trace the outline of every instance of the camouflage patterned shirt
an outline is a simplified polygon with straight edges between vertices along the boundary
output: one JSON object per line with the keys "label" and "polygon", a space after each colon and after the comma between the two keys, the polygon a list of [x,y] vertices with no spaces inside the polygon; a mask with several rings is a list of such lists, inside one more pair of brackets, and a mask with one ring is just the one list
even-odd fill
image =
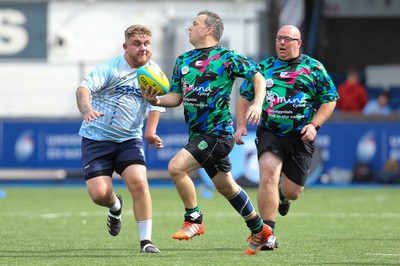
{"label": "camouflage patterned shirt", "polygon": [[[321,104],[337,100],[339,98],[335,86],[323,65],[318,61],[302,53],[299,57],[289,61],[284,61],[280,60],[276,57],[270,57],[264,60],[259,64],[262,74],[266,80],[266,99],[263,105],[263,111],[260,126],[265,127],[270,131],[278,135],[283,136],[297,134],[307,124],[313,119],[317,110]],[[254,93],[253,84],[245,81],[240,88],[240,95],[251,102],[254,98]]]}
{"label": "camouflage patterned shirt", "polygon": [[189,139],[202,134],[213,134],[217,136],[226,136],[229,138],[233,138],[233,123],[230,108],[230,96],[235,78],[240,77],[250,81],[258,71],[258,67],[256,63],[235,51],[219,46],[200,49],[195,49],[182,54],[176,59],[171,82],[171,92],[183,94],[183,102],[185,121],[189,129]]}

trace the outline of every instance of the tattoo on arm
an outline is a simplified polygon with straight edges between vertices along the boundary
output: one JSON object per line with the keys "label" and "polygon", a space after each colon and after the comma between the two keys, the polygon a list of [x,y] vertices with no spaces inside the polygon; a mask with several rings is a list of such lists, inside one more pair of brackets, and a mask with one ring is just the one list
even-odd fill
{"label": "tattoo on arm", "polygon": [[91,107],[90,100],[87,96],[80,94],[78,95],[77,96],[77,102],[78,108],[80,112],[83,116],[92,109]]}

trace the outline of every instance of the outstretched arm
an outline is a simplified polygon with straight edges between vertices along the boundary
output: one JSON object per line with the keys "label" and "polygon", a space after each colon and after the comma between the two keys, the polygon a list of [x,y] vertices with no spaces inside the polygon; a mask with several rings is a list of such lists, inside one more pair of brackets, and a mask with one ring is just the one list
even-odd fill
{"label": "outstretched arm", "polygon": [[147,100],[151,105],[165,107],[175,107],[180,105],[182,101],[182,95],[178,93],[169,92],[163,96],[159,97],[156,96],[158,96],[158,92],[150,87],[146,87],[148,88],[142,88],[142,94],[143,98]]}

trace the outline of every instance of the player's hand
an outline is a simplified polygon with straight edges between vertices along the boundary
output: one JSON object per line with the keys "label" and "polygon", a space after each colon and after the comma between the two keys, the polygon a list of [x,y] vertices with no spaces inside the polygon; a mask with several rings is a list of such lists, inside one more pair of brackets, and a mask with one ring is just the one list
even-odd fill
{"label": "player's hand", "polygon": [[85,121],[87,124],[93,120],[94,120],[100,117],[104,116],[104,113],[94,110],[90,110],[84,114],[83,117]]}
{"label": "player's hand", "polygon": [[162,140],[158,135],[154,134],[155,135],[152,135],[148,137],[146,137],[146,139],[149,144],[149,149],[152,149],[153,145],[158,149],[159,149],[163,148],[163,144]]}
{"label": "player's hand", "polygon": [[235,143],[239,145],[243,145],[244,143],[243,138],[242,140],[242,136],[247,136],[247,128],[245,127],[238,127],[235,132],[234,136],[235,140]]}
{"label": "player's hand", "polygon": [[248,108],[246,113],[245,116],[245,120],[247,124],[258,125],[260,121],[261,117],[261,115],[262,107],[254,104]]}
{"label": "player's hand", "polygon": [[157,97],[159,93],[159,92],[152,87],[146,86],[148,87],[144,88],[142,86],[141,90],[143,98],[148,101],[151,105],[157,105],[159,101],[159,100]]}
{"label": "player's hand", "polygon": [[314,141],[317,134],[317,132],[313,124],[308,124],[304,126],[300,132],[302,134],[302,138],[301,139],[306,142],[312,142]]}

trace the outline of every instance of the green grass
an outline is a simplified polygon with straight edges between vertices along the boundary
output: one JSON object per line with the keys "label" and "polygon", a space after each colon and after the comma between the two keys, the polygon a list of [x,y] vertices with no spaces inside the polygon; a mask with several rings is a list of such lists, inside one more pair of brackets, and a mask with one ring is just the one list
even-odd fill
{"label": "green grass", "polygon": [[[281,247],[271,252],[261,252],[255,256],[246,256],[242,255],[247,245],[246,240],[249,232],[243,221],[224,198],[215,192],[213,198],[204,198],[198,193],[200,206],[205,216],[206,234],[188,241],[177,241],[171,238],[171,234],[180,227],[183,219],[183,206],[174,188],[151,188],[153,200],[153,241],[161,250],[161,254],[143,254],[139,252],[139,243],[137,230],[132,213],[132,202],[125,187],[117,187],[116,191],[125,197],[122,232],[116,237],[109,236],[105,224],[107,210],[92,204],[84,187],[13,187],[1,187],[8,195],[0,200],[0,265],[259,265],[263,264],[276,265],[400,265],[400,189],[381,188],[333,189],[315,189],[307,188],[301,198],[293,204],[287,217],[278,217],[276,231]],[[246,189],[255,204],[256,189]]]}

